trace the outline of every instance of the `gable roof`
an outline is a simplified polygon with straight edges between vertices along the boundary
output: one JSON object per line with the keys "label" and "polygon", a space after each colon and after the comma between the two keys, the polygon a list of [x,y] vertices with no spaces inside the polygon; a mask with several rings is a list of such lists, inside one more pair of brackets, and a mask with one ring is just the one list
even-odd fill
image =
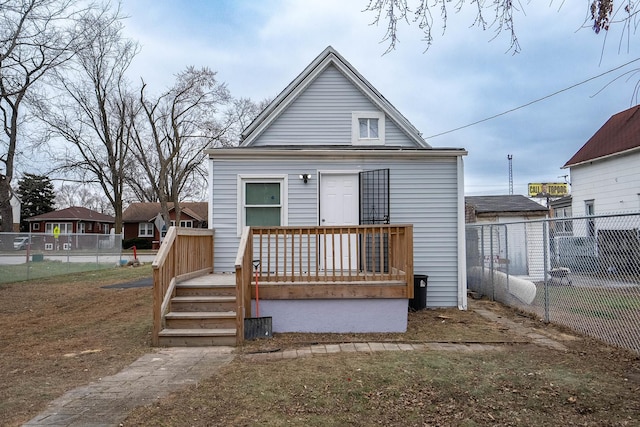
{"label": "gable roof", "polygon": [[587,162],[640,148],[640,105],[638,105],[614,115],[577,151],[570,160],[566,162],[563,168],[574,166]]}
{"label": "gable roof", "polygon": [[347,61],[332,47],[328,46],[325,50],[312,61],[253,121],[242,133],[240,147],[250,146],[254,140],[258,138],[295,99],[328,67],[333,65],[375,105],[384,112],[386,117],[395,123],[408,138],[415,142],[418,147],[427,148],[432,148],[422,137],[419,131],[379,92]]}
{"label": "gable roof", "polygon": [[[155,202],[140,202],[138,203],[132,203],[123,211],[123,222],[149,222],[154,220],[156,216],[160,213],[161,209],[160,203]],[[180,202],[181,213],[190,217],[198,221],[205,221],[208,216],[208,202]],[[173,202],[168,204],[170,212],[173,210]]]}
{"label": "gable roof", "polygon": [[39,221],[60,220],[75,221],[79,220],[86,221],[90,221],[106,223],[115,223],[115,218],[112,216],[104,214],[84,207],[74,206],[71,207],[46,213],[28,218],[26,221]]}
{"label": "gable roof", "polygon": [[516,213],[547,213],[548,209],[542,205],[522,195],[491,195],[487,196],[465,196],[465,204],[472,205],[478,214],[485,213],[507,212]]}

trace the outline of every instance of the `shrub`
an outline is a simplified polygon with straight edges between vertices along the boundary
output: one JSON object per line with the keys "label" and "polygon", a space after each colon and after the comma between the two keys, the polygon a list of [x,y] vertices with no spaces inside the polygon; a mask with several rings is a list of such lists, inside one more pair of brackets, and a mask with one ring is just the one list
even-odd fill
{"label": "shrub", "polygon": [[131,249],[134,245],[138,249],[152,249],[152,241],[144,238],[137,237],[135,238],[127,239],[123,240],[122,245],[123,249]]}

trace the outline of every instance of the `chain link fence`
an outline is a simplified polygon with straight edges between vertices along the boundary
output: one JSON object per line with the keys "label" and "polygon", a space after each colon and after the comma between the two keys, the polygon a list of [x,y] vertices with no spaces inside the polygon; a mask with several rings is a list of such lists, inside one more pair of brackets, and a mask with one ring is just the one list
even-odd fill
{"label": "chain link fence", "polygon": [[7,283],[34,279],[78,272],[110,268],[122,264],[122,236],[107,234],[60,234],[56,239],[52,234],[38,233],[0,233],[0,283]]}
{"label": "chain link fence", "polygon": [[536,315],[545,321],[560,324],[613,345],[640,353],[640,214],[629,214],[548,219],[540,221],[484,224],[468,224],[466,228],[467,279],[469,291]]}

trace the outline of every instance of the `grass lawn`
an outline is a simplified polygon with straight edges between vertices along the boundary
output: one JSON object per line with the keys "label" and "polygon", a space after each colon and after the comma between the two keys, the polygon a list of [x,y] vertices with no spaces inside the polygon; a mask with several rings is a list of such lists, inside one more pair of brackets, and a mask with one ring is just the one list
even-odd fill
{"label": "grass lawn", "polygon": [[[275,334],[274,339],[249,342],[237,350],[237,359],[210,378],[149,406],[139,408],[124,422],[124,426],[282,426],[370,425],[403,426],[575,425],[588,426],[640,426],[640,358],[635,355],[542,323],[488,301],[470,301],[470,308],[483,307],[530,328],[534,332],[562,342],[569,350],[563,352],[533,345],[528,338],[470,311],[462,312],[455,309],[429,310],[409,314],[409,331],[405,334]],[[102,286],[151,276],[149,265],[138,268],[115,268],[0,286],[0,425],[17,426],[37,415],[49,402],[69,390],[117,372],[145,353],[150,352],[152,288],[106,289]],[[484,352],[426,351],[334,354],[295,359],[251,360],[250,354],[323,343],[348,341],[487,342],[495,348]]]}
{"label": "grass lawn", "polygon": [[114,265],[113,263],[98,264],[94,262],[85,263],[79,262],[65,262],[45,260],[40,262],[32,262],[15,265],[0,265],[0,283],[10,283],[20,281],[40,279],[54,276],[107,269],[113,269]]}
{"label": "grass lawn", "polygon": [[260,362],[237,360],[223,369],[218,376],[151,406],[139,409],[125,421],[124,426],[290,426],[374,426],[536,426],[555,425],[612,426],[639,425],[640,402],[638,377],[629,381],[626,369],[627,361],[606,358],[594,366],[585,363],[578,352],[562,355],[530,345],[478,353],[425,351],[327,355],[301,359]]}

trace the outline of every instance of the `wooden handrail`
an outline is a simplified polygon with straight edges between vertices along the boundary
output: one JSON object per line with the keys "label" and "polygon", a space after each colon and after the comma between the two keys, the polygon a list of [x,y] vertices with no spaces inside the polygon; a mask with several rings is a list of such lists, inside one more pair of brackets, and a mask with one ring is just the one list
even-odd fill
{"label": "wooden handrail", "polygon": [[237,330],[236,341],[237,345],[243,344],[244,336],[244,317],[251,317],[251,294],[250,289],[252,260],[251,256],[252,252],[251,235],[250,227],[244,227],[235,263],[236,279],[236,332]]}
{"label": "wooden handrail", "polygon": [[152,264],[154,288],[153,293],[153,323],[152,344],[157,346],[159,342],[159,334],[162,328],[164,316],[168,310],[170,301],[175,294],[175,288],[176,284],[187,279],[213,272],[214,238],[214,230],[209,229],[178,228],[171,226],[167,232]]}

